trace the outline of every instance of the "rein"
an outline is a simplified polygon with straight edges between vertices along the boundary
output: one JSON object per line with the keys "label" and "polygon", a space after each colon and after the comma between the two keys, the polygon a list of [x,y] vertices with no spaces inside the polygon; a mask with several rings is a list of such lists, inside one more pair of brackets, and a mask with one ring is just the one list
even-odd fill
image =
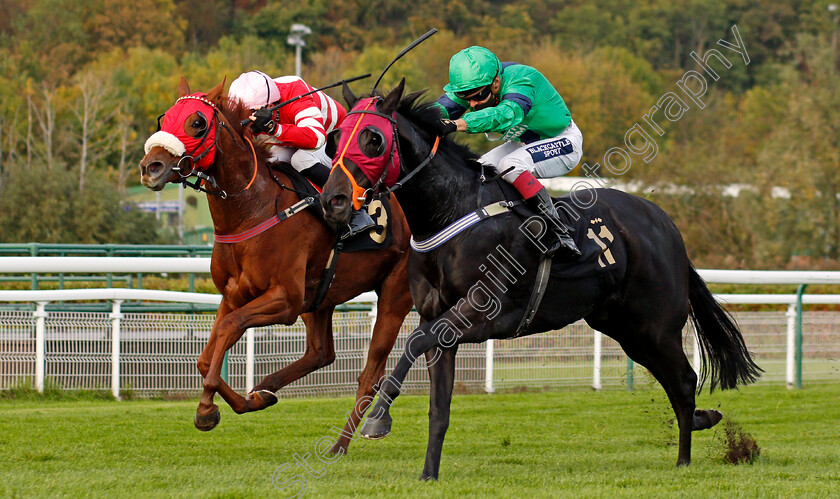
{"label": "rein", "polygon": [[[240,196],[252,186],[256,177],[258,166],[255,149],[251,140],[244,136],[243,139],[250,145],[254,167],[251,179],[245,188],[239,192],[232,194],[228,194],[225,190],[220,188],[217,182],[213,176],[204,173],[195,169],[191,170],[187,176],[182,176],[180,183],[193,189],[199,191],[225,199]],[[215,190],[210,190],[202,186],[204,181],[209,182]],[[190,183],[187,179],[193,175],[198,179]]]}
{"label": "rein", "polygon": [[[277,206],[276,209],[276,214],[271,218],[248,230],[235,234],[214,234],[214,239],[216,243],[232,244],[242,242],[252,238],[264,232],[285,220],[318,203],[317,198],[310,196],[299,201],[281,212]],[[278,203],[280,198],[275,199],[275,206]]]}
{"label": "rein", "polygon": [[435,156],[439,146],[441,137],[439,135],[435,137],[435,141],[428,156],[413,170],[400,181],[396,183],[391,187],[386,190],[389,194],[399,189],[414,176],[421,171],[424,167],[428,165]]}

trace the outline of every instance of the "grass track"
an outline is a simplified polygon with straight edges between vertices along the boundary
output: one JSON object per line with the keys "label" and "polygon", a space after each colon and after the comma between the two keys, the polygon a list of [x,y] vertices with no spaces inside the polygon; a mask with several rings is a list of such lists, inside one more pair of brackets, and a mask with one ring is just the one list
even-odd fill
{"label": "grass track", "polygon": [[[798,392],[779,386],[757,386],[699,397],[698,408],[717,407],[755,437],[763,452],[756,464],[737,466],[721,463],[722,448],[713,429],[694,434],[693,465],[676,470],[676,429],[670,422],[673,414],[661,388],[596,393],[584,390],[535,393],[454,396],[451,424],[444,449],[440,483],[417,482],[423,464],[427,427],[428,396],[404,396],[395,405],[393,434],[383,441],[354,441],[347,456],[324,467],[313,454],[314,446],[353,404],[351,398],[283,400],[265,412],[238,416],[223,405],[221,426],[206,434],[193,429],[192,420],[196,402],[132,401],[0,401],[0,497],[80,496],[139,497],[282,497],[292,494],[300,482],[282,492],[272,487],[272,475],[282,464],[291,463],[276,477],[279,484],[299,473],[306,478],[307,497],[416,496],[423,497],[485,496],[504,497],[669,497],[722,495],[728,497],[836,497],[840,489],[840,385],[836,384],[811,385]],[[307,453],[313,468],[324,474],[316,479],[295,466],[294,455]]]}

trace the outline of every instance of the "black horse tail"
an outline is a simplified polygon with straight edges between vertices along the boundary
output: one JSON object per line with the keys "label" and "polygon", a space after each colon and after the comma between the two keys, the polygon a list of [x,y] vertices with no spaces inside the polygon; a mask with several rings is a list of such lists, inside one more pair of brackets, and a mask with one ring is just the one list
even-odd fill
{"label": "black horse tail", "polygon": [[697,389],[699,391],[709,377],[711,393],[719,385],[721,389],[735,388],[737,384],[747,384],[755,381],[763,370],[755,364],[746,346],[740,331],[732,316],[718,304],[703,280],[693,266],[690,266],[689,287],[690,315],[699,341],[702,361],[701,379]]}

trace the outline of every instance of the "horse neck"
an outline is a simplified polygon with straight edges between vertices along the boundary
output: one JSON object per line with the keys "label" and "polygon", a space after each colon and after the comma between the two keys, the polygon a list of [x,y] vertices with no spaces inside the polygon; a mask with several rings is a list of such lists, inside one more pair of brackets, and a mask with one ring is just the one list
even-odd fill
{"label": "horse neck", "polygon": [[281,190],[272,178],[268,168],[258,156],[254,183],[246,189],[254,173],[254,156],[246,143],[246,151],[242,151],[238,145],[229,139],[220,142],[211,174],[215,177],[220,189],[224,189],[230,196],[226,199],[208,193],[207,198],[216,233],[225,234],[236,233],[268,218],[275,213],[275,197],[284,195],[295,196],[290,192]]}
{"label": "horse neck", "polygon": [[[443,143],[440,150],[431,163],[418,173],[396,192],[413,236],[419,240],[423,240],[442,230],[461,217],[476,209],[478,204],[479,174],[467,165],[465,159],[447,150]],[[418,165],[420,161],[412,161],[411,169]]]}

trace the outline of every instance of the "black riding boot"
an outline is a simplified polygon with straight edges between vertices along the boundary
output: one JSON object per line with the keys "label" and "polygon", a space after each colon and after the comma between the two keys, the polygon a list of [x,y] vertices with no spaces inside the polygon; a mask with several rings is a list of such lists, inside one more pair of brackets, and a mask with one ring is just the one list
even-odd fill
{"label": "black riding boot", "polygon": [[331,168],[321,163],[317,163],[314,165],[305,169],[300,172],[304,177],[311,181],[320,188],[324,186],[330,174]]}
{"label": "black riding boot", "polygon": [[376,226],[375,222],[370,216],[364,207],[358,210],[354,210],[348,224],[349,231],[343,238],[350,237],[363,232]]}
{"label": "black riding boot", "polygon": [[570,234],[570,230],[559,217],[552,200],[544,186],[537,194],[527,200],[528,203],[545,218],[546,218],[550,228],[557,238],[545,253],[549,257],[560,251],[561,257],[569,259],[582,255]]}
{"label": "black riding boot", "polygon": [[[354,210],[348,225],[349,231],[343,238],[352,236],[377,226],[365,209],[360,210]],[[316,164],[299,172],[304,176],[320,188],[324,186],[328,179],[331,171],[331,168],[321,163]]]}
{"label": "black riding boot", "polygon": [[[364,208],[360,210],[354,210],[348,223],[349,231],[343,238],[350,237],[359,233],[363,232],[376,226],[376,224]],[[321,163],[318,163],[300,172],[320,188],[322,188],[327,181],[331,172],[331,168]]]}

